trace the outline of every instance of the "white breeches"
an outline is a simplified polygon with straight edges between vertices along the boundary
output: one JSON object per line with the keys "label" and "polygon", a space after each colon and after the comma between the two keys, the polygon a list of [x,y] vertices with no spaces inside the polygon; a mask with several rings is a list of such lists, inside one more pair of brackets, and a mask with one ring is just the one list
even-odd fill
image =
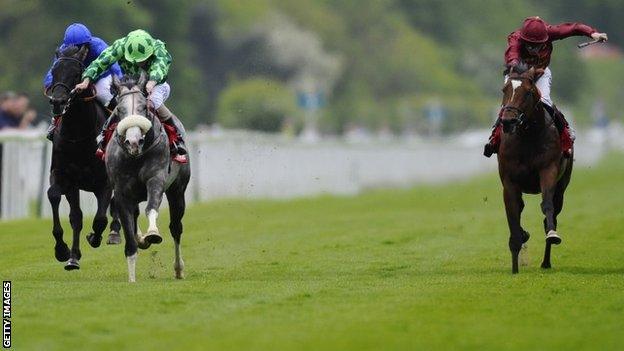
{"label": "white breeches", "polygon": [[156,85],[153,89],[149,97],[149,98],[153,105],[154,109],[158,109],[168,98],[170,94],[170,85],[166,82]]}
{"label": "white breeches", "polygon": [[112,82],[112,74],[102,78],[95,82],[96,94],[96,98],[106,107],[110,101],[113,97],[110,91],[110,87]]}

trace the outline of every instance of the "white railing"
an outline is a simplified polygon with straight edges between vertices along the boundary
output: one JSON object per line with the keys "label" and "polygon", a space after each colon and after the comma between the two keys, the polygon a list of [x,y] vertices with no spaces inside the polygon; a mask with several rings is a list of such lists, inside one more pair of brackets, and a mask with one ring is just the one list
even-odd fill
{"label": "white railing", "polygon": [[[364,189],[383,186],[409,186],[414,184],[449,181],[496,170],[495,158],[487,159],[482,156],[482,145],[488,134],[486,130],[435,140],[409,140],[373,141],[354,143],[337,140],[307,143],[278,136],[230,132],[217,136],[199,132],[191,133],[188,139],[192,165],[192,176],[187,195],[188,203],[199,202],[220,198],[285,198],[323,194],[356,194]],[[13,219],[34,216],[50,217],[50,207],[46,196],[50,164],[51,144],[40,135],[4,135],[0,133],[1,156],[0,203],[0,219]],[[576,161],[588,165],[595,163],[608,147],[624,148],[619,137],[610,137],[594,131],[580,134],[576,145]],[[96,210],[93,194],[81,192],[81,203],[85,214],[92,214]],[[63,200],[61,210],[67,214],[67,205]]]}

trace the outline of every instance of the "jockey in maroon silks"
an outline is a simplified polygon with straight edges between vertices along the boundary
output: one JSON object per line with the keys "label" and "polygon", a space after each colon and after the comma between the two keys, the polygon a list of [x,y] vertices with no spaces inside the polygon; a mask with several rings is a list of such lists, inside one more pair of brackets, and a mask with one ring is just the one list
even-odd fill
{"label": "jockey in maroon silks", "polygon": [[[522,28],[511,33],[508,37],[508,44],[505,54],[505,64],[508,72],[518,65],[523,64],[545,70],[535,83],[541,94],[541,101],[550,114],[554,116],[554,121],[560,131],[562,148],[565,156],[569,157],[572,151],[574,134],[564,117],[555,107],[550,97],[552,77],[549,67],[553,47],[552,42],[574,36],[587,36],[599,41],[606,41],[609,37],[604,33],[600,33],[595,29],[587,25],[579,23],[564,23],[556,25],[550,25],[538,17],[530,17],[524,20]],[[484,155],[488,157],[497,152],[500,142],[501,124],[497,120],[489,140],[484,149]],[[509,78],[506,74],[505,81]]]}

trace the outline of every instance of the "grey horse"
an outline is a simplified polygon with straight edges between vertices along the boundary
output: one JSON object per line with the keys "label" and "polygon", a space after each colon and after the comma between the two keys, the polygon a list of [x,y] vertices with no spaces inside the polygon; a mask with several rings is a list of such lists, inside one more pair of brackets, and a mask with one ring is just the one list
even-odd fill
{"label": "grey horse", "polygon": [[[146,249],[152,244],[160,244],[162,240],[157,224],[158,213],[164,193],[167,197],[170,214],[170,231],[175,243],[175,254],[174,269],[176,279],[182,279],[184,265],[180,249],[180,241],[183,228],[181,221],[185,211],[185,191],[190,178],[190,163],[180,164],[172,161],[166,133],[160,122],[148,109],[145,88],[147,77],[144,71],[139,78],[128,76],[113,80],[112,88],[116,94],[118,104],[115,111],[119,120],[111,141],[107,146],[105,160],[107,173],[114,190],[115,201],[120,218],[125,238],[125,254],[128,265],[129,282],[136,282],[136,272],[137,248]],[[145,236],[141,236],[137,224],[139,213],[139,204],[147,200],[146,213],[149,225]]]}

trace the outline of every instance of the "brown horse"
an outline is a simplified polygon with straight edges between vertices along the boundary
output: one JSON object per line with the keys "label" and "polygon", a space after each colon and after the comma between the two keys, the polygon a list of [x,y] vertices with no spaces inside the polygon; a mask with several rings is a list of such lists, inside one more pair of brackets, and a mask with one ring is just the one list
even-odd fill
{"label": "brown horse", "polygon": [[502,184],[507,219],[510,232],[509,245],[512,256],[512,273],[518,273],[518,257],[523,244],[529,239],[529,234],[521,226],[521,215],[524,205],[522,194],[542,194],[541,209],[545,216],[544,225],[546,236],[546,244],[544,257],[541,268],[551,268],[550,258],[551,246],[561,244],[561,238],[556,231],[557,225],[557,216],[562,210],[565,190],[570,181],[574,157],[565,158],[561,149],[559,132],[553,122],[553,118],[546,111],[540,100],[540,93],[534,84],[543,71],[532,68],[523,72],[519,70],[510,73],[503,88],[503,101],[501,113],[501,120],[503,131],[498,157],[499,174]]}

